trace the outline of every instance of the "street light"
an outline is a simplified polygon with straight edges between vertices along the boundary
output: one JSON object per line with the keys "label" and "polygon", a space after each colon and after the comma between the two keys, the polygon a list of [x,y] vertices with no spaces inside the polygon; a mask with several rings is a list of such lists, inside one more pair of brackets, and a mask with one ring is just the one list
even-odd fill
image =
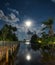
{"label": "street light", "polygon": [[53,42],[54,43],[55,45],[55,42]]}
{"label": "street light", "polygon": [[41,43],[43,41],[40,40],[37,42]]}

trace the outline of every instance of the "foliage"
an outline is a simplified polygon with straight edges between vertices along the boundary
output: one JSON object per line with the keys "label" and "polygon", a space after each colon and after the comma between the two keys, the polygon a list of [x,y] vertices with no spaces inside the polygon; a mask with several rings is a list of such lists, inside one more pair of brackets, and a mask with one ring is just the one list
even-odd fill
{"label": "foliage", "polygon": [[48,29],[50,31],[48,33],[50,37],[54,36],[53,26],[53,22],[54,23],[52,19],[48,19],[47,21],[42,22],[45,26],[42,30]]}
{"label": "foliage", "polygon": [[31,38],[31,42],[30,40],[31,44],[31,48],[36,51],[38,48],[39,50],[40,44],[38,42],[38,37],[35,33]]}
{"label": "foliage", "polygon": [[17,31],[16,27],[13,27],[10,25],[5,24],[4,26],[0,31],[0,42],[1,40],[6,41],[18,41],[18,39],[15,34],[16,29]]}

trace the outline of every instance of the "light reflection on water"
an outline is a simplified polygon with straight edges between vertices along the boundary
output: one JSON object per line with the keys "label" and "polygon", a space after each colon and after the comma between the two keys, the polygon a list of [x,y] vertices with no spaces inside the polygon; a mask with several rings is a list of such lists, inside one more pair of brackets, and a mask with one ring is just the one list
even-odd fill
{"label": "light reflection on water", "polygon": [[29,42],[25,42],[25,44],[29,45],[31,43]]}
{"label": "light reflection on water", "polygon": [[[17,60],[15,61],[15,65],[19,65],[17,64],[22,65],[53,65],[53,64],[54,63],[54,64],[55,65],[55,57],[55,56],[52,56],[49,52],[48,50],[43,51],[40,49],[35,51],[31,49],[31,45],[29,43],[31,42],[27,42],[24,44],[25,43],[21,43],[19,51],[17,55]],[[31,60],[29,61],[30,62],[26,61],[25,56],[28,54],[32,55],[31,56]],[[54,61],[53,63],[52,60],[53,61]],[[50,62],[51,62],[52,62],[51,64]],[[27,43],[29,44],[26,44]],[[18,60],[18,58],[19,58],[19,59]]]}
{"label": "light reflection on water", "polygon": [[[52,64],[51,65],[53,65],[53,64],[50,63],[50,64],[49,63],[49,59],[50,61],[50,62],[54,63],[54,64],[55,65],[55,61],[55,56],[53,56],[47,51],[49,50],[45,50],[45,52],[41,52],[43,51],[40,49],[35,51],[31,49],[31,45],[29,43],[31,42],[28,42],[24,43],[20,43],[20,47],[17,53],[16,57],[14,57],[14,58],[10,60],[10,64],[7,65],[48,65]],[[28,54],[30,54],[31,58],[28,62],[26,59],[27,54]],[[3,62],[0,62],[0,65],[6,65],[5,62],[1,61]],[[44,63],[46,64],[42,64],[42,62]],[[27,45],[27,43],[28,43],[28,44]],[[52,62],[52,61],[53,61],[54,62]]]}
{"label": "light reflection on water", "polygon": [[[15,60],[15,65],[17,64],[18,65],[18,64],[22,65],[23,62],[23,65],[28,65],[26,64],[31,65],[32,65],[32,62],[38,63],[36,61],[40,62],[41,57],[41,51],[39,50],[35,51],[34,52],[31,48],[30,42],[26,42],[25,44],[24,43],[21,43],[20,46],[19,52],[17,54],[17,58],[19,58],[16,62]],[[26,59],[26,55],[29,54],[31,55],[31,59],[30,62],[27,62]],[[26,44],[26,43],[30,43],[28,44]],[[18,61],[19,61],[19,62],[18,63]],[[41,64],[42,63],[40,63],[40,64]]]}

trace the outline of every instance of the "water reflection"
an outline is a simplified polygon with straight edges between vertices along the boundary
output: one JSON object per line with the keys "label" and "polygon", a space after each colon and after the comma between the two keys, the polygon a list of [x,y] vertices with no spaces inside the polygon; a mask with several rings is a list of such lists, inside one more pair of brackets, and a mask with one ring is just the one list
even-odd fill
{"label": "water reflection", "polygon": [[29,54],[26,55],[26,60],[29,61],[31,60],[31,55]]}
{"label": "water reflection", "polygon": [[[49,50],[45,49],[44,51],[41,48],[37,50],[36,51],[32,50],[31,45],[30,45],[30,42],[26,42],[25,44],[24,43],[21,43],[21,45],[20,45],[20,49],[16,57],[18,58],[16,59],[15,63],[14,63],[15,65],[55,65],[55,54],[53,53],[53,56],[52,53],[49,53]],[[29,61],[26,60],[26,58],[25,58],[27,56],[27,54],[30,54],[31,57],[31,60],[29,56],[27,57]],[[28,43],[27,45],[26,43]],[[29,59],[30,59],[30,60]]]}
{"label": "water reflection", "polygon": [[31,43],[29,42],[25,42],[25,44],[29,45]]}
{"label": "water reflection", "polygon": [[[53,53],[49,52],[51,51],[46,49],[43,51],[41,48],[37,50],[36,51],[32,50],[30,43],[31,42],[27,42],[25,43],[20,43],[20,46],[19,51],[17,48],[18,51],[16,55],[16,56],[11,58],[10,56],[10,60],[8,65],[50,65],[55,65],[55,52]],[[3,62],[0,62],[0,65],[6,65],[8,64],[5,64],[5,61],[1,61]],[[27,45],[27,43],[28,43],[28,44]]]}
{"label": "water reflection", "polygon": [[[30,42],[22,43],[20,44],[20,49],[19,49],[19,52],[17,54],[15,63],[14,63],[15,65],[34,65],[34,64],[36,65],[36,64],[39,65],[39,64],[43,64],[40,61],[41,60],[41,51],[40,50],[34,51],[31,48]],[[28,62],[27,60],[31,60]],[[28,44],[27,44],[28,43]]]}

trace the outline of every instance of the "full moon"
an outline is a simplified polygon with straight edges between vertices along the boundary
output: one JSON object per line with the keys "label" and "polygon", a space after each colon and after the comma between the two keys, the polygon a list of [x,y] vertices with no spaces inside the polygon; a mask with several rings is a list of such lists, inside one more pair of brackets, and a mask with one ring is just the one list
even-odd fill
{"label": "full moon", "polygon": [[26,26],[29,27],[30,27],[32,23],[31,22],[30,20],[27,20],[25,23]]}

